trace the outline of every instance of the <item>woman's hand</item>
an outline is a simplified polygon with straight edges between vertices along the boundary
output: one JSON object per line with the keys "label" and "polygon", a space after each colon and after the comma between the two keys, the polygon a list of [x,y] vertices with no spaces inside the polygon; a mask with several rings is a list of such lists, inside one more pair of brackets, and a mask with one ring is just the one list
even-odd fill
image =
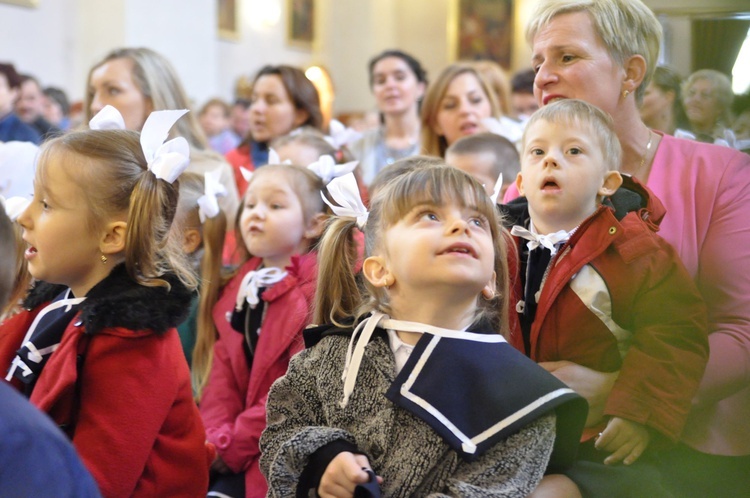
{"label": "woman's hand", "polygon": [[603,420],[606,401],[619,374],[619,371],[610,373],[596,371],[578,364],[568,361],[556,361],[554,362],[543,362],[539,364],[587,400],[589,407],[586,427],[594,426]]}
{"label": "woman's hand", "polygon": [[[318,495],[322,498],[351,498],[357,485],[368,482],[369,476],[362,468],[370,468],[369,461],[366,456],[349,452],[342,452],[335,457],[328,465],[321,479],[318,489]],[[378,477],[378,483],[382,482],[382,478]]]}

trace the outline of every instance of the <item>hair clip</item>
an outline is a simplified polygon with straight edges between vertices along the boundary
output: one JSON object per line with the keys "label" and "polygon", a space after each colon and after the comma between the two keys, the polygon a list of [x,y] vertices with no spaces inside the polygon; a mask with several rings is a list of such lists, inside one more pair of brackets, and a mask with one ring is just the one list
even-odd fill
{"label": "hair clip", "polygon": [[223,184],[220,183],[220,177],[221,173],[219,169],[212,171],[206,171],[204,175],[204,195],[197,199],[197,203],[199,207],[199,215],[201,223],[205,222],[206,218],[212,218],[218,215],[220,211],[218,201],[218,197],[227,195],[227,191]]}
{"label": "hair clip", "polygon": [[24,197],[16,196],[6,199],[2,196],[0,196],[0,202],[10,220],[15,222],[20,215],[27,209],[31,202],[31,199]]}
{"label": "hair clip", "polygon": [[353,173],[350,173],[336,178],[327,184],[327,189],[331,197],[340,205],[334,205],[321,193],[324,201],[338,217],[348,217],[355,218],[358,227],[363,230],[367,222],[369,213],[364,205],[360,196],[356,180]]}
{"label": "hair clip", "polygon": [[[177,120],[189,110],[163,110],[153,112],[147,117],[140,134],[140,143],[147,162],[148,168],[157,178],[173,183],[176,179],[187,167],[189,163],[190,150],[187,140],[181,137],[166,141],[169,131]],[[107,105],[90,120],[89,125],[92,130],[99,130],[125,129],[124,119],[119,111],[111,105]]]}
{"label": "hair clip", "polygon": [[323,155],[315,162],[309,165],[308,168],[321,178],[324,184],[328,184],[334,179],[343,176],[352,172],[358,164],[358,161],[354,161],[339,165],[331,155]]}

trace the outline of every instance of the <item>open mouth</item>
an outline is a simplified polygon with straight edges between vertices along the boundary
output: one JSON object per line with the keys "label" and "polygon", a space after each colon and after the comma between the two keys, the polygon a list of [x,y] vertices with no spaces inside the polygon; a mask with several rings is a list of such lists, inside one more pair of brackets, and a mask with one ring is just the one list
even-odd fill
{"label": "open mouth", "polygon": [[28,258],[36,254],[37,253],[37,249],[33,246],[31,246],[27,248],[24,254],[25,257]]}
{"label": "open mouth", "polygon": [[543,181],[541,186],[541,190],[543,191],[560,190],[560,187],[556,180],[551,178],[548,178]]}
{"label": "open mouth", "polygon": [[440,253],[442,255],[447,254],[451,254],[466,255],[477,259],[477,254],[473,247],[467,244],[454,244],[449,247],[445,250]]}

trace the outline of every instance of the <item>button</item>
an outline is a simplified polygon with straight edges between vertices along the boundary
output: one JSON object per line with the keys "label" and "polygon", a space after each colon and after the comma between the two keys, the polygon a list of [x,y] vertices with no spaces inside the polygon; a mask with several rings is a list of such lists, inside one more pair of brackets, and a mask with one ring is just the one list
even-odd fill
{"label": "button", "polygon": [[609,233],[610,235],[614,235],[615,234],[617,230],[616,227],[613,226],[609,228]]}

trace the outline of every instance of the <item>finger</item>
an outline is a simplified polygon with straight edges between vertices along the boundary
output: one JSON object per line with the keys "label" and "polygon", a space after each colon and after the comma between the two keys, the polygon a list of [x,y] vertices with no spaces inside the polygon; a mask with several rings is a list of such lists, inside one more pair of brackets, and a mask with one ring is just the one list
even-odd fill
{"label": "finger", "polygon": [[328,483],[324,486],[322,482],[318,490],[318,496],[321,498],[352,498],[353,496],[354,487],[350,490],[343,486],[339,484],[332,483]]}
{"label": "finger", "polygon": [[353,457],[355,458],[347,459],[343,468],[344,476],[351,482],[357,484],[369,482],[369,476],[363,468],[369,468],[369,463],[366,457],[364,457],[364,466],[361,459],[362,455],[357,455]]}
{"label": "finger", "polygon": [[605,465],[612,465],[620,462],[632,451],[633,445],[631,444],[626,444],[621,446],[603,461]]}
{"label": "finger", "polygon": [[617,429],[610,424],[603,431],[599,433],[595,442],[595,449],[602,451],[613,451],[617,448],[615,447],[610,448],[618,433]]}
{"label": "finger", "polygon": [[630,465],[636,462],[640,457],[646,449],[647,445],[642,442],[640,442],[631,450],[630,454],[622,461],[626,465]]}

